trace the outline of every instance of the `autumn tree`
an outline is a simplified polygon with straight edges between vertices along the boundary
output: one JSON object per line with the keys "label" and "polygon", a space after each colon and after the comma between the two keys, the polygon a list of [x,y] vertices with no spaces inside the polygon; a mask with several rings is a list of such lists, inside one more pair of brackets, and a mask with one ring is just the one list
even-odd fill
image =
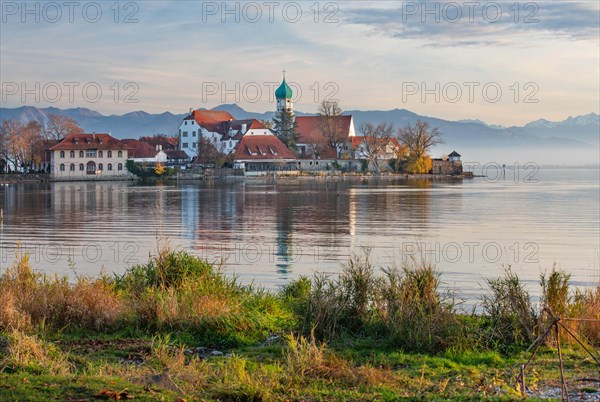
{"label": "autumn tree", "polygon": [[297,130],[298,125],[291,110],[283,109],[277,112],[273,119],[273,130],[278,138],[293,152],[296,153],[296,144],[299,137]]}
{"label": "autumn tree", "polygon": [[0,127],[0,153],[3,158],[14,165],[17,169],[23,167],[30,165],[34,160],[35,151],[38,147],[39,142],[43,140],[42,132],[43,128],[37,121],[31,121],[27,123],[23,123],[16,120],[5,120]]}
{"label": "autumn tree", "polygon": [[376,125],[368,122],[361,124],[360,129],[363,139],[361,146],[363,151],[363,155],[375,169],[375,173],[380,173],[380,162],[388,153],[389,148],[393,142],[395,131],[393,123],[381,123]]}
{"label": "autumn tree", "polygon": [[48,117],[47,121],[41,123],[44,137],[49,140],[60,140],[71,134],[82,134],[84,131],[75,120],[67,116],[51,114]]}
{"label": "autumn tree", "polygon": [[429,123],[418,120],[414,126],[408,125],[398,130],[398,140],[404,145],[408,147],[410,153],[416,157],[420,157],[426,154],[426,151],[433,146],[442,143],[440,131],[436,128],[429,129]]}
{"label": "autumn tree", "polygon": [[429,170],[423,170],[430,166],[431,162],[427,163],[427,151],[432,147],[443,142],[441,138],[441,133],[438,128],[430,128],[428,123],[418,120],[414,126],[408,125],[398,130],[398,139],[402,145],[406,146],[408,149],[412,165],[419,170],[413,173],[425,173]]}
{"label": "autumn tree", "polygon": [[337,101],[327,100],[323,100],[320,105],[318,111],[318,117],[317,124],[319,129],[323,135],[328,146],[336,150],[336,156],[338,159],[343,145],[347,140],[347,134],[343,129],[343,123],[339,116],[341,116],[342,111]]}

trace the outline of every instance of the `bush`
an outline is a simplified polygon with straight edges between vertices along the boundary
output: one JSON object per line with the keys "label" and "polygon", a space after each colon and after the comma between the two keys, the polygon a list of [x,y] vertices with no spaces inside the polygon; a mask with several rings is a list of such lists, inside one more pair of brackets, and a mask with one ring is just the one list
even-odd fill
{"label": "bush", "polygon": [[490,347],[505,351],[509,348],[526,346],[535,339],[537,327],[538,315],[533,307],[529,294],[517,275],[509,267],[505,267],[504,276],[486,280],[489,287],[489,293],[484,295],[482,305],[484,313],[484,322],[483,335],[485,343]]}

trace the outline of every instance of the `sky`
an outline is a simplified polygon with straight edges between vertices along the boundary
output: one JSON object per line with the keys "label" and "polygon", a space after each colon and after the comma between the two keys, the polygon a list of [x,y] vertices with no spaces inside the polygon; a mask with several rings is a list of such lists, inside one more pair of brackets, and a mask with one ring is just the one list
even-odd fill
{"label": "sky", "polygon": [[419,114],[452,120],[473,119],[507,126],[523,124],[541,118],[555,121],[592,112],[600,113],[600,4],[597,0],[524,2],[467,1],[310,1],[306,2],[252,1],[236,2],[188,1],[26,2],[1,0],[0,55],[1,107],[84,107],[106,114],[122,114],[134,111],[185,113],[191,108],[210,108],[223,103],[237,103],[248,111],[263,112],[276,109],[272,92],[281,81],[283,69],[295,95],[295,109],[314,113],[323,99],[336,99],[344,110],[374,110],[407,109]]}

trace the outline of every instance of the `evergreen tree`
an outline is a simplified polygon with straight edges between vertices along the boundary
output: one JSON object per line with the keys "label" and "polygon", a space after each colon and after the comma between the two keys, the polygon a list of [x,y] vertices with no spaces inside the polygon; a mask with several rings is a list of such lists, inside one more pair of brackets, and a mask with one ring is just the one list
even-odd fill
{"label": "evergreen tree", "polygon": [[297,124],[292,111],[286,110],[282,110],[277,112],[277,113],[273,119],[273,130],[278,138],[291,150],[296,153],[296,143],[299,137],[297,130]]}

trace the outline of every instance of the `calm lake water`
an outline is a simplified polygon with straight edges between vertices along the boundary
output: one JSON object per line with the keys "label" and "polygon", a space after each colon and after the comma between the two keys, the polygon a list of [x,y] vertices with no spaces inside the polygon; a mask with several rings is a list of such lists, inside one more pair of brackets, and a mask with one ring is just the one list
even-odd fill
{"label": "calm lake water", "polygon": [[386,267],[407,259],[425,260],[435,263],[441,272],[444,286],[454,289],[471,304],[479,298],[485,278],[499,274],[503,265],[510,265],[528,284],[533,294],[538,294],[537,280],[542,271],[551,269],[553,263],[572,274],[573,283],[579,287],[594,286],[600,281],[600,178],[598,169],[542,169],[534,173],[507,171],[504,179],[499,176],[452,182],[442,181],[361,178],[269,183],[236,181],[220,182],[185,182],[152,186],[120,182],[47,183],[0,185],[0,206],[4,211],[4,221],[0,229],[0,267],[5,268],[13,262],[17,244],[28,253],[35,268],[50,273],[96,275],[103,269],[109,272],[123,272],[128,266],[145,261],[156,248],[158,238],[167,238],[172,246],[188,250],[211,261],[226,259],[226,272],[238,274],[242,280],[273,288],[299,275],[310,275],[316,271],[336,272],[351,253],[370,247],[375,265]]}

